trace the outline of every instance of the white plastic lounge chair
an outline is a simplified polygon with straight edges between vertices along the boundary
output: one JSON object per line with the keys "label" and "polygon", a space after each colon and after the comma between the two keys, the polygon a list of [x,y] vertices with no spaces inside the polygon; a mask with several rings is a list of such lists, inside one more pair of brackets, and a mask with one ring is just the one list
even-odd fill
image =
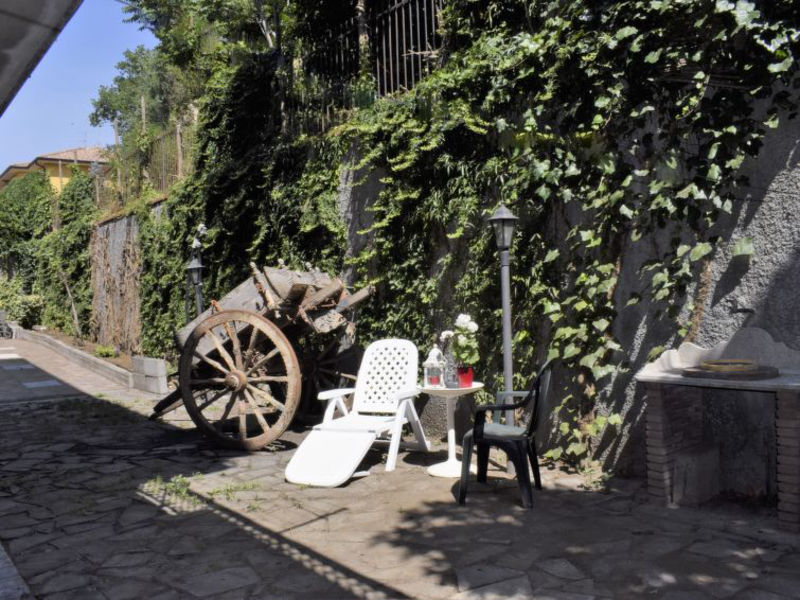
{"label": "white plastic lounge chair", "polygon": [[[385,471],[394,471],[404,424],[409,423],[417,440],[416,448],[423,451],[430,451],[430,444],[426,439],[413,404],[413,399],[419,392],[417,384],[418,350],[411,341],[399,339],[387,339],[374,342],[367,347],[360,366],[355,387],[326,391],[319,394],[318,399],[328,401],[322,423],[315,427],[297,449],[286,468],[285,475],[288,482],[323,487],[336,487],[349,480],[373,443],[381,436],[389,435],[389,449]],[[353,398],[352,410],[348,411],[344,401],[352,392]],[[333,418],[338,410],[343,416]]]}

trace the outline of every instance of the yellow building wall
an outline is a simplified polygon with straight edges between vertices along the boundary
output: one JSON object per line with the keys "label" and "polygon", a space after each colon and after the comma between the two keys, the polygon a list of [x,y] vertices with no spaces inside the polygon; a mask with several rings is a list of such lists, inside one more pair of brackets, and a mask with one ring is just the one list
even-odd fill
{"label": "yellow building wall", "polygon": [[[70,180],[71,172],[74,163],[67,161],[62,161],[60,171],[58,164],[48,163],[44,166],[45,171],[52,187],[57,194],[60,194],[63,189]],[[89,169],[89,165],[83,164],[77,164],[78,168],[84,173],[88,173]]]}

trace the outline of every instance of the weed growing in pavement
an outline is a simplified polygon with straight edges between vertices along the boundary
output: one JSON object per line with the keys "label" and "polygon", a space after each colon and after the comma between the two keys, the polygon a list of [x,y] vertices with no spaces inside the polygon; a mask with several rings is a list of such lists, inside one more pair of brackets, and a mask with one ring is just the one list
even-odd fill
{"label": "weed growing in pavement", "polygon": [[167,492],[182,499],[187,499],[190,493],[189,488],[189,479],[183,475],[178,474],[174,476],[166,483],[164,487]]}
{"label": "weed growing in pavement", "polygon": [[219,487],[214,489],[209,492],[210,498],[215,498],[221,494],[225,500],[230,501],[234,499],[235,495],[240,492],[249,491],[260,489],[260,484],[256,482],[240,482]]}

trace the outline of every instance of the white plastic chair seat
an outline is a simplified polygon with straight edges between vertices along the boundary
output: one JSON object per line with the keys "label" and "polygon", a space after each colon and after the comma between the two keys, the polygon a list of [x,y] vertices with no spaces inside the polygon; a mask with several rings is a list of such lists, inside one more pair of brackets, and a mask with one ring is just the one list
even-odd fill
{"label": "white plastic chair seat", "polygon": [[296,451],[285,471],[285,478],[290,483],[323,487],[338,487],[349,480],[376,439],[375,433],[367,431],[357,432],[346,432],[348,435],[342,435],[344,431],[328,431],[312,430]]}
{"label": "white plastic chair seat", "polygon": [[[389,437],[386,471],[394,471],[404,424],[410,424],[420,450],[429,451],[430,445],[425,436],[412,400],[417,393],[418,350],[411,341],[398,339],[387,339],[371,343],[365,351],[354,388],[327,391],[320,394],[318,399],[328,401],[323,422],[315,427],[296,450],[286,468],[285,475],[288,482],[324,487],[333,487],[343,484],[351,477],[373,443],[380,437]],[[353,393],[352,410],[348,410],[343,397]],[[334,418],[337,411],[343,416]]]}
{"label": "white plastic chair seat", "polygon": [[[397,417],[389,415],[364,415],[351,413],[343,417],[317,425],[313,430],[336,431],[365,432],[369,432],[380,435],[390,431],[397,421]],[[404,417],[400,417],[402,424],[406,424],[409,421]]]}

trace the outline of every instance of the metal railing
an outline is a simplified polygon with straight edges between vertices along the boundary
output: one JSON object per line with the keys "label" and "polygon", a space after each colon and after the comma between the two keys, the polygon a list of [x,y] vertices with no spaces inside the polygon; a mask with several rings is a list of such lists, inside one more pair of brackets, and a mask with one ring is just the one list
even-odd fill
{"label": "metal railing", "polygon": [[[384,96],[398,91],[409,90],[434,67],[438,49],[441,44],[441,36],[438,31],[443,0],[374,0],[367,3],[364,26],[369,48],[369,63],[376,82],[376,96]],[[354,13],[335,25],[317,40],[305,60],[308,71],[321,77],[334,87],[357,76],[360,64],[359,23]]]}
{"label": "metal railing", "polygon": [[151,142],[145,151],[135,150],[118,153],[111,147],[108,151],[110,168],[97,175],[97,204],[104,213],[123,206],[129,201],[140,197],[144,191],[150,190],[164,196],[172,185],[193,171],[191,128],[171,128]]}
{"label": "metal railing", "polygon": [[370,15],[370,48],[378,95],[383,96],[399,91],[411,89],[423,76],[430,72],[434,65],[437,51],[441,44],[441,37],[438,32],[442,4],[442,0],[378,0],[372,4],[373,8]]}

